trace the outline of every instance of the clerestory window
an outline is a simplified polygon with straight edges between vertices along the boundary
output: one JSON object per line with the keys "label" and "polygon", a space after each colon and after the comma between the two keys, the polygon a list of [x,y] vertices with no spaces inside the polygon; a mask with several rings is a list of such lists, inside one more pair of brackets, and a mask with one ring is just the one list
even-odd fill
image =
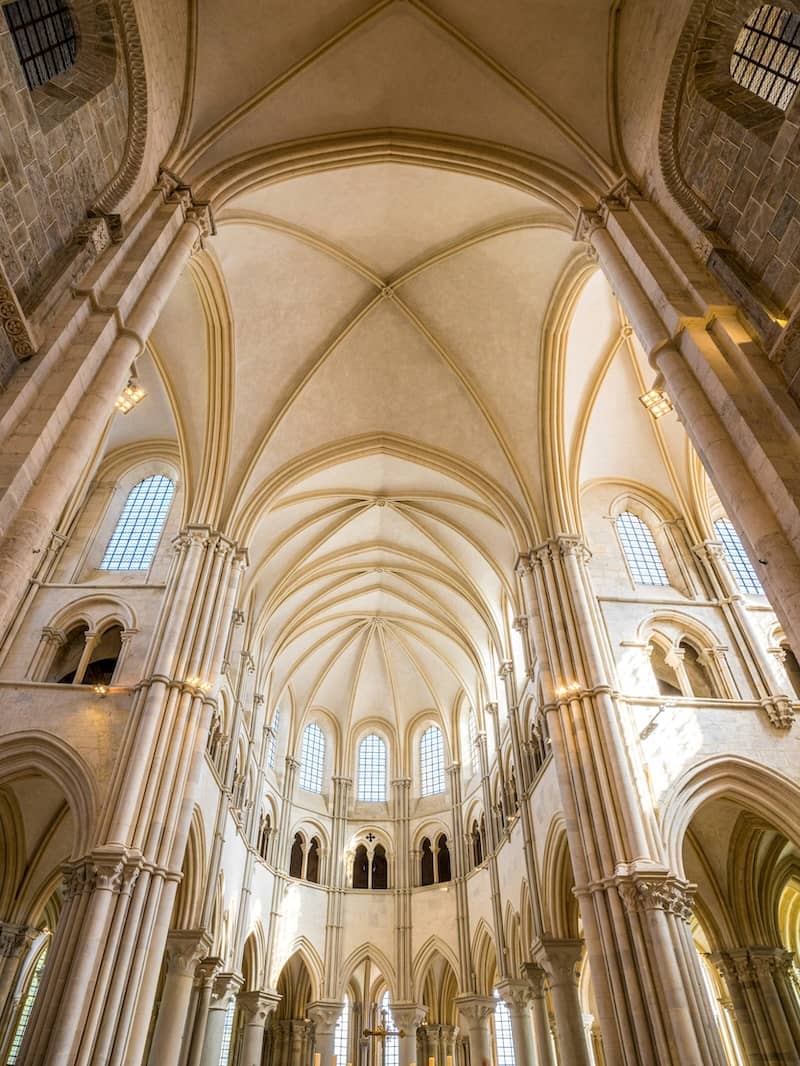
{"label": "clerestory window", "polygon": [[428,796],[443,793],[445,789],[444,748],[441,730],[435,726],[430,726],[422,735],[420,742],[421,790],[422,796]]}
{"label": "clerestory window", "polygon": [[741,590],[754,595],[764,595],[763,588],[751,563],[746,553],[743,545],[732,523],[727,519],[719,519],[713,524],[718,539],[722,545],[730,568]]}
{"label": "clerestory window", "polygon": [[144,570],[148,569],[158,545],[174,494],[174,482],[162,475],[154,475],[139,482],[130,492],[101,562],[100,569],[113,571]]}
{"label": "clerestory window", "polygon": [[386,772],[387,756],[386,745],[380,737],[374,734],[370,734],[363,739],[359,746],[358,769],[358,800],[366,802],[384,802],[386,798]]}
{"label": "clerestory window", "polygon": [[626,511],[619,514],[616,520],[616,527],[624,554],[633,579],[636,584],[656,586],[669,586],[669,580],[652,533],[643,520],[630,512]]}
{"label": "clerestory window", "polygon": [[321,793],[322,786],[325,752],[325,738],[321,728],[315,723],[310,723],[304,729],[299,785],[303,790],[315,793]]}
{"label": "clerestory window", "polygon": [[33,89],[44,84],[74,65],[77,53],[77,38],[72,15],[68,4],[63,0],[17,0],[2,7],[29,89]]}
{"label": "clerestory window", "polygon": [[737,83],[780,109],[786,111],[800,82],[800,15],[774,5],[762,5],[752,12],[739,33],[731,58],[731,76]]}

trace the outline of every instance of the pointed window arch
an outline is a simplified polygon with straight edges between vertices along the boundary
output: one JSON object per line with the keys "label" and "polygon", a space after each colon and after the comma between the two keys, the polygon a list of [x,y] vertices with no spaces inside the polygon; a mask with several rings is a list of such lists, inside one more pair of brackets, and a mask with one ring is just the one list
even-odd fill
{"label": "pointed window arch", "polygon": [[98,569],[113,571],[144,570],[148,569],[158,545],[174,494],[174,484],[167,476],[154,475],[140,481],[130,492]]}
{"label": "pointed window arch", "polygon": [[420,870],[421,878],[420,882],[422,886],[426,886],[434,884],[435,879],[434,870],[434,856],[430,839],[426,836],[421,843]]}
{"label": "pointed window arch", "polygon": [[755,595],[763,595],[764,591],[733,524],[727,519],[719,519],[713,523],[718,540],[722,545],[728,563],[736,581],[742,591]]}
{"label": "pointed window arch", "polygon": [[382,738],[375,734],[370,734],[363,738],[359,746],[358,767],[358,800],[366,802],[386,802],[387,751],[386,745]]}
{"label": "pointed window arch", "polygon": [[22,1005],[17,1018],[6,1061],[7,1066],[12,1066],[16,1064],[22,1043],[31,1015],[39,989],[47,954],[47,945],[44,946],[35,964],[28,985],[22,998]]}
{"label": "pointed window arch", "polygon": [[621,545],[634,582],[641,585],[660,586],[669,586],[669,580],[651,530],[643,520],[629,511],[623,511],[616,517],[616,527]]}
{"label": "pointed window arch", "polygon": [[420,745],[421,791],[423,796],[427,796],[444,793],[445,789],[444,753],[443,737],[440,729],[435,725],[427,728],[421,736]]}
{"label": "pointed window arch", "polygon": [[322,787],[325,753],[325,737],[321,728],[315,723],[310,723],[304,728],[299,785],[302,789],[309,792],[322,793]]}
{"label": "pointed window arch", "polygon": [[765,4],[753,10],[743,26],[735,43],[730,64],[731,78],[740,85],[783,111],[787,110],[800,83],[800,14],[788,11],[777,5]]}

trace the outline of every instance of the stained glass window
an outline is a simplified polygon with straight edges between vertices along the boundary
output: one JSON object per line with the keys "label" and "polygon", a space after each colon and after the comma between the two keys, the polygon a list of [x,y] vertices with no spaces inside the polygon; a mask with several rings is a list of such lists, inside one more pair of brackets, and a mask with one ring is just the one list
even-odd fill
{"label": "stained glass window", "polygon": [[774,5],[762,5],[751,13],[738,36],[731,59],[731,75],[736,82],[782,110],[787,110],[800,81],[800,15]]}
{"label": "stained glass window", "polygon": [[764,595],[764,590],[746,553],[743,545],[732,523],[726,519],[719,519],[713,524],[718,539],[722,545],[729,565],[734,576],[742,591],[756,595]]}
{"label": "stained glass window", "polygon": [[359,746],[358,769],[358,800],[369,802],[384,802],[386,798],[386,774],[387,754],[385,742],[378,736],[374,734],[370,734],[363,739]]}
{"label": "stained glass window", "polygon": [[100,566],[101,570],[146,570],[149,566],[158,544],[174,493],[174,483],[164,475],[154,475],[139,482],[129,494]]}
{"label": "stained glass window", "polygon": [[620,513],[616,520],[616,526],[622,547],[634,582],[641,585],[668,586],[669,581],[652,534],[648,526],[637,516],[627,511]]}
{"label": "stained glass window", "polygon": [[29,89],[34,89],[73,66],[77,52],[77,42],[74,24],[68,5],[64,0],[15,0],[15,2],[4,5],[3,9]]}
{"label": "stained glass window", "polygon": [[305,727],[303,736],[302,755],[300,774],[300,787],[307,791],[321,794],[325,752],[325,739],[321,728],[315,723],[311,723]]}
{"label": "stained glass window", "polygon": [[440,728],[431,725],[422,735],[420,743],[421,778],[421,789],[423,797],[445,792],[445,779],[443,737]]}

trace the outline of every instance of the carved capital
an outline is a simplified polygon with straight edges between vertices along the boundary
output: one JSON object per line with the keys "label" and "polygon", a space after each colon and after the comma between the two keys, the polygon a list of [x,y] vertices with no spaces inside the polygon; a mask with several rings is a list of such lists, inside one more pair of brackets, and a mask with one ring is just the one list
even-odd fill
{"label": "carved capital", "polygon": [[166,946],[169,971],[184,976],[194,976],[200,961],[205,955],[210,945],[210,938],[205,930],[176,930],[169,933]]}
{"label": "carved capital", "polygon": [[[250,991],[239,993],[237,997],[237,1005],[244,1012],[246,1024],[251,1025],[263,1026],[270,1015],[276,1008],[282,997],[277,992],[267,991]],[[338,1009],[341,1013],[341,1004]]]}
{"label": "carved capital", "polygon": [[485,1025],[495,1009],[495,1000],[491,997],[472,995],[456,997],[455,1004],[468,1023],[468,1027],[473,1028]]}
{"label": "carved capital", "polygon": [[627,910],[631,912],[654,910],[661,910],[674,915],[687,922],[691,919],[693,899],[697,886],[669,875],[633,873],[617,878],[618,890]]}
{"label": "carved capital", "polygon": [[342,1012],[342,1003],[338,1001],[319,1000],[308,1004],[306,1011],[308,1018],[314,1023],[316,1032],[321,1033],[333,1031]]}
{"label": "carved capital", "polygon": [[511,1010],[521,1011],[528,1007],[534,996],[530,983],[525,980],[507,980],[498,984],[497,989],[501,998]]}
{"label": "carved capital", "polygon": [[760,703],[770,722],[776,729],[785,730],[790,729],[795,719],[794,709],[790,701],[785,696],[773,696],[762,699]]}
{"label": "carved capital", "polygon": [[525,962],[522,968],[530,989],[532,999],[543,998],[545,991],[545,987],[547,975],[544,969],[536,963],[530,962]]}
{"label": "carved capital", "polygon": [[34,926],[18,925],[4,922],[0,922],[0,957],[7,958],[19,958],[26,952],[38,934],[38,930]]}
{"label": "carved capital", "polygon": [[226,1008],[230,1002],[237,994],[243,983],[243,978],[238,974],[229,972],[225,973],[220,973],[215,977],[212,989],[212,1006],[219,1008]]}
{"label": "carved capital", "polygon": [[562,984],[576,984],[578,978],[577,969],[583,950],[583,941],[579,939],[564,939],[542,938],[533,944],[533,953],[536,961],[546,974],[552,987]]}
{"label": "carved capital", "polygon": [[582,243],[591,244],[592,235],[598,230],[605,227],[607,219],[607,213],[600,204],[599,206],[593,209],[581,208],[578,214],[574,231],[574,240]]}

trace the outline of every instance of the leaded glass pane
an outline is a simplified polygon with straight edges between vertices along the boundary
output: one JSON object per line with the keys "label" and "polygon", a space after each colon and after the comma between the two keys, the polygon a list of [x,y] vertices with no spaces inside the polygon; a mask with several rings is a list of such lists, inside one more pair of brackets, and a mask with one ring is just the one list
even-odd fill
{"label": "leaded glass pane", "polygon": [[321,728],[315,723],[311,723],[304,729],[302,752],[302,764],[300,770],[300,787],[307,791],[321,794],[325,751],[325,739]]}
{"label": "leaded glass pane", "polygon": [[423,733],[420,743],[421,773],[421,790],[423,796],[443,793],[445,789],[444,755],[443,740],[441,730],[435,726],[431,726]]}
{"label": "leaded glass pane", "polygon": [[101,570],[144,570],[149,567],[158,544],[174,493],[174,483],[163,475],[154,475],[138,483],[129,494],[100,566]]}
{"label": "leaded glass pane", "polygon": [[616,520],[616,527],[626,559],[635,583],[654,586],[669,586],[669,581],[651,531],[645,523],[635,515],[627,511],[621,513]]}
{"label": "leaded glass pane", "polygon": [[782,110],[787,110],[800,81],[800,15],[774,5],[762,5],[751,14],[738,36],[731,59],[731,75],[736,82]]}
{"label": "leaded glass pane", "polygon": [[713,524],[718,539],[722,545],[729,565],[738,584],[742,591],[756,595],[764,595],[764,590],[746,553],[743,545],[732,523],[726,519],[719,519]]}
{"label": "leaded glass pane", "polygon": [[387,758],[386,745],[380,737],[374,734],[370,734],[362,740],[359,746],[358,775],[358,800],[368,802],[384,802],[386,798],[386,768]]}

